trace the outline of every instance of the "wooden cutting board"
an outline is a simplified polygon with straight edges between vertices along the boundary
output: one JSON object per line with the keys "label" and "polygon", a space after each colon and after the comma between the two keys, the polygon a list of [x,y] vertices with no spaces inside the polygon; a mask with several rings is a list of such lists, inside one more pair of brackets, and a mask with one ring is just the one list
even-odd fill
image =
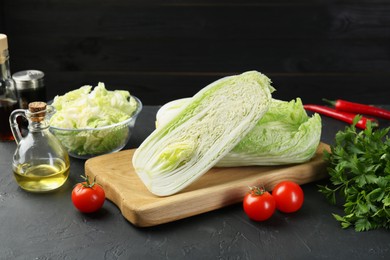
{"label": "wooden cutting board", "polygon": [[328,145],[321,143],[318,148],[315,156],[309,162],[301,164],[284,166],[260,166],[221,168],[213,168],[208,172],[181,192],[171,196],[163,197],[156,196],[149,192],[137,175],[131,163],[134,149],[96,157],[87,160],[85,164],[85,171],[88,176],[97,178],[97,182],[103,186],[107,198],[117,205],[126,219],[135,225],[141,227],[152,226],[177,220],[221,208],[231,204],[240,202],[248,191],[248,186],[263,186],[270,191],[277,183],[283,180],[291,180],[303,184],[321,179],[327,176],[326,165],[322,158],[324,149],[330,150]]}

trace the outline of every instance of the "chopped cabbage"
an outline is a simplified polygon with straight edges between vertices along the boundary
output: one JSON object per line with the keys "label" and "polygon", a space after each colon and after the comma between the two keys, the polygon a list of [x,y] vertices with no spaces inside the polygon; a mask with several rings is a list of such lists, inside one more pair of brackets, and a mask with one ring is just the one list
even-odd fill
{"label": "chopped cabbage", "polygon": [[205,173],[238,144],[241,140],[255,125],[268,110],[271,100],[271,93],[274,89],[269,78],[255,70],[238,75],[222,78],[212,83],[201,90],[166,124],[153,131],[135,152],[133,156],[133,165],[137,174],[149,190],[154,194],[160,196],[167,196],[178,192],[193,182]]}
{"label": "chopped cabbage", "polygon": [[[120,124],[112,128],[105,128],[103,127],[123,122],[131,118],[133,114],[140,110],[137,100],[127,91],[121,90],[110,91],[106,89],[104,83],[99,83],[92,91],[92,86],[84,86],[80,88],[69,92],[61,96],[56,96],[53,101],[52,105],[56,110],[55,114],[50,118],[50,122],[51,130],[72,155],[79,156],[81,158],[86,155],[97,155],[114,151],[124,146],[128,140],[130,130],[127,124]],[[75,128],[75,132],[70,130]]]}
{"label": "chopped cabbage", "polygon": [[80,129],[81,128],[96,128],[121,122],[131,117],[137,108],[137,101],[132,97],[128,91],[120,90],[110,91],[106,89],[104,83],[99,83],[92,91],[92,86],[85,86],[67,93],[62,96],[55,96],[52,106],[56,109],[56,113],[50,118],[50,125],[60,128]]}

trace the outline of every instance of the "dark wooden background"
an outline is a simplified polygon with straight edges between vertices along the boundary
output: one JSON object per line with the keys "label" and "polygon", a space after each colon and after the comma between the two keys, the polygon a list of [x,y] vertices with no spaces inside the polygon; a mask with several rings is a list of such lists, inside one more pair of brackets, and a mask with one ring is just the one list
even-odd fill
{"label": "dark wooden background", "polygon": [[303,0],[298,1],[282,0],[168,0],[164,1],[120,0],[109,1],[105,0],[0,0],[0,31],[8,35],[11,55],[11,68],[13,72],[28,69],[38,69],[44,71],[46,76],[48,99],[86,84],[95,85],[101,80],[110,89],[126,89],[139,98],[147,105],[159,105],[173,99],[190,96],[209,83],[221,77],[251,70],[258,70],[269,76],[277,90],[273,97],[286,100],[301,97],[305,103],[321,102],[321,98],[343,98],[355,101],[379,104],[389,104],[390,88],[390,1],[363,0],[351,1]]}

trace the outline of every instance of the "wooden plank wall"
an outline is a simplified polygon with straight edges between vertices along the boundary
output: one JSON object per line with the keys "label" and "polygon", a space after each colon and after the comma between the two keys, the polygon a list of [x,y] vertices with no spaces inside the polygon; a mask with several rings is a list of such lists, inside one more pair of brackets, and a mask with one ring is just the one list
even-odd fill
{"label": "wooden plank wall", "polygon": [[276,0],[160,0],[117,0],[113,1],[99,0],[0,0],[0,31],[9,35],[12,72],[28,69],[39,69],[45,72],[49,99],[86,84],[96,85],[99,81],[104,82],[109,89],[126,89],[141,99],[145,105],[160,105],[171,100],[192,95],[209,83],[221,77],[257,69],[269,76],[277,90],[273,97],[286,100],[301,97],[305,103],[321,102],[321,98],[343,98],[356,101],[383,104],[389,103],[390,75],[390,1],[363,0],[349,1],[303,0],[298,1]]}

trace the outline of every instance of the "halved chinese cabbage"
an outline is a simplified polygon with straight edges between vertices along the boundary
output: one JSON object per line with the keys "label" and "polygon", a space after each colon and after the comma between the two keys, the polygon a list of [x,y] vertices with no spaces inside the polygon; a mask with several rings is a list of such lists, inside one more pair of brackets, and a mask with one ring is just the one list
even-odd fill
{"label": "halved chinese cabbage", "polygon": [[196,180],[210,169],[238,144],[241,140],[256,124],[268,109],[271,101],[271,93],[274,89],[269,78],[256,71],[250,71],[239,75],[226,77],[218,80],[205,87],[189,100],[169,122],[152,132],[134,153],[132,162],[136,172],[148,189],[154,194],[160,196],[167,196],[178,192]]}
{"label": "halved chinese cabbage", "polygon": [[[301,99],[298,98],[289,102],[273,99],[267,112],[257,123],[255,127],[227,154],[215,165],[220,167],[233,166],[266,165],[277,165],[297,163],[301,163],[311,159],[315,153],[320,140],[322,126],[320,117],[317,113],[309,117],[303,107]],[[171,101],[160,108],[156,116],[156,127],[162,127],[172,119],[192,98],[182,99]]]}

